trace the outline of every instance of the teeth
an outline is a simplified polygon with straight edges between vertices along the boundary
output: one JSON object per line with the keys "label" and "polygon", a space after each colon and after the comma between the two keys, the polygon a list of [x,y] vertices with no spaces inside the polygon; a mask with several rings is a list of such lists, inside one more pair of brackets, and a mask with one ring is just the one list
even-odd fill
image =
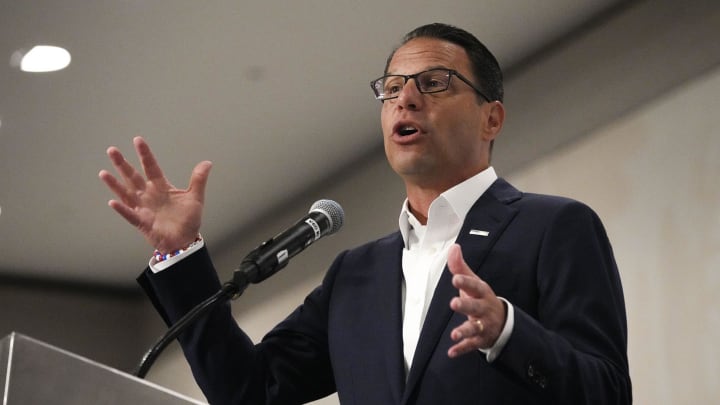
{"label": "teeth", "polygon": [[402,135],[408,135],[418,131],[417,130],[415,127],[408,125],[406,126],[404,126],[399,129],[399,134]]}

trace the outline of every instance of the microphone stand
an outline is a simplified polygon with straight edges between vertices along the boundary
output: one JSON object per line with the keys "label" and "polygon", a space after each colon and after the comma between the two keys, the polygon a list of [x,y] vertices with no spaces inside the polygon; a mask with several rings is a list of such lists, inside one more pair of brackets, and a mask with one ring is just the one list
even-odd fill
{"label": "microphone stand", "polygon": [[151,348],[145,355],[139,365],[134,375],[139,378],[144,379],[147,373],[157,358],[166,347],[192,323],[218,305],[230,299],[235,299],[241,295],[247,287],[249,283],[247,276],[242,271],[236,271],[231,282],[226,282],[219,291],[196,306],[171,326],[168,330]]}

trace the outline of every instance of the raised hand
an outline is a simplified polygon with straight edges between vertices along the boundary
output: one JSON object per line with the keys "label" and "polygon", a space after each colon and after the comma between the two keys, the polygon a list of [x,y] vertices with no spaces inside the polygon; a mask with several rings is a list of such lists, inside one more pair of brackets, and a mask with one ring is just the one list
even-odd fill
{"label": "raised hand", "polygon": [[133,143],[143,169],[144,175],[128,163],[118,148],[112,146],[107,149],[107,154],[119,176],[118,179],[106,170],[99,171],[99,177],[118,198],[109,201],[108,205],[140,231],[150,245],[161,252],[168,253],[188,246],[197,236],[200,229],[205,189],[212,163],[208,161],[199,162],[193,169],[187,189],[178,189],[167,180],[148,145],[142,137],[134,137]]}

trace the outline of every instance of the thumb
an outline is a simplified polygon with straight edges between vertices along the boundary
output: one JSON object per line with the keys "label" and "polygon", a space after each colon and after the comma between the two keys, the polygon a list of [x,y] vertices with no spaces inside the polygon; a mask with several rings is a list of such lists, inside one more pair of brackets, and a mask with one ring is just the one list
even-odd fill
{"label": "thumb", "polygon": [[459,275],[474,275],[474,274],[465,261],[463,257],[461,248],[459,244],[453,244],[449,249],[447,262],[448,268],[452,274]]}
{"label": "thumb", "polygon": [[197,164],[193,170],[191,176],[188,191],[194,195],[199,202],[204,202],[204,199],[206,186],[212,166],[212,162],[208,161],[204,161]]}
{"label": "thumb", "polygon": [[458,289],[459,295],[462,298],[467,298],[471,296],[461,287],[460,280],[459,276],[468,276],[473,274],[464,260],[461,248],[459,244],[454,244],[449,248],[447,263],[449,271],[453,274],[453,278],[452,283],[454,287]]}

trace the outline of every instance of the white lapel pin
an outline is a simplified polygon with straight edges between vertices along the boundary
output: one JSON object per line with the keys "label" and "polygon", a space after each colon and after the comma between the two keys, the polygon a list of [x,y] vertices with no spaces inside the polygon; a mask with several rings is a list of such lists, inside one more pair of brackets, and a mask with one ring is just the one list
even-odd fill
{"label": "white lapel pin", "polygon": [[471,229],[469,233],[471,234],[469,235],[484,236],[488,236],[490,232],[486,231],[479,230],[473,229]]}

